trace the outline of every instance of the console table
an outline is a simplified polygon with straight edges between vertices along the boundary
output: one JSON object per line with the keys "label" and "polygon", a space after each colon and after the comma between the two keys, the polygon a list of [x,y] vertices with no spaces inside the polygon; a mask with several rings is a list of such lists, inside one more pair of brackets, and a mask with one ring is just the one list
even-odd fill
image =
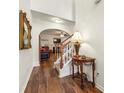
{"label": "console table", "polygon": [[[80,75],[81,83],[81,88],[84,88],[83,81],[83,64],[87,63],[91,63],[92,67],[92,78],[93,82],[92,83],[93,87],[95,87],[95,81],[94,77],[95,65],[95,58],[87,57],[79,55],[80,56],[73,56],[72,59],[72,73],[73,71],[72,75],[73,73],[72,78],[74,79],[75,78],[74,71],[74,65],[76,65],[78,70],[78,75]],[[80,68],[80,74],[79,71],[79,66]]]}

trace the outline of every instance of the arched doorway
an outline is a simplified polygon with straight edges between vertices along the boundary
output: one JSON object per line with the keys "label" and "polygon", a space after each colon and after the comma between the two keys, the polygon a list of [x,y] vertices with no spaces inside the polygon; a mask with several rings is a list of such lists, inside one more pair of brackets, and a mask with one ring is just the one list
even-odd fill
{"label": "arched doorway", "polygon": [[[44,63],[44,62],[48,63],[53,62],[51,64],[56,61],[56,60],[59,56],[60,50],[57,46],[56,48],[56,44],[59,44],[60,43],[70,36],[70,34],[62,30],[58,29],[45,29],[47,30],[43,30],[39,35],[39,61],[40,63]],[[50,62],[45,62],[48,61]]]}

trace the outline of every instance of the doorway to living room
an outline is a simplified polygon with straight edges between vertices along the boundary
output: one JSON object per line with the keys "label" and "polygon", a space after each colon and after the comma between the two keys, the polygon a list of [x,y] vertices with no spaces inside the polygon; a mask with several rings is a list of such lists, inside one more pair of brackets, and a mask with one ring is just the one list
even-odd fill
{"label": "doorway to living room", "polygon": [[49,67],[53,66],[54,62],[60,57],[60,48],[57,46],[67,38],[70,36],[69,33],[66,32],[59,29],[47,29],[43,31],[39,34],[39,61],[41,66],[41,64],[45,66],[45,67]]}

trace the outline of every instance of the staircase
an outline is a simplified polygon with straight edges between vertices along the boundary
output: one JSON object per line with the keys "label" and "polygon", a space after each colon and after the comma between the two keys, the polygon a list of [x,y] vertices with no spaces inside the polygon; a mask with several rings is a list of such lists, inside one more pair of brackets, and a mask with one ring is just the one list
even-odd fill
{"label": "staircase", "polygon": [[71,69],[71,65],[72,57],[74,53],[74,48],[72,43],[71,42],[71,37],[74,35],[72,35],[69,37],[56,47],[59,47],[60,49],[60,50],[59,54],[56,54],[60,56],[57,56],[57,59],[54,63],[55,68],[56,68],[59,73],[59,77],[63,77],[71,74],[71,70],[69,69]]}

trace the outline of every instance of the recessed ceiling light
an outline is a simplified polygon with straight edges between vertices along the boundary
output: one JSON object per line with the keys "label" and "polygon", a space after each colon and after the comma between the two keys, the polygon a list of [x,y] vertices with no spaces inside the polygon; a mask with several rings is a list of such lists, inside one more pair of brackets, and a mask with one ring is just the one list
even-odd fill
{"label": "recessed ceiling light", "polygon": [[64,37],[64,33],[62,32],[61,31],[60,37]]}
{"label": "recessed ceiling light", "polygon": [[53,20],[52,21],[56,22],[57,23],[64,23],[62,22],[64,21],[59,18],[55,17],[51,19]]}
{"label": "recessed ceiling light", "polygon": [[64,37],[63,33],[62,35],[61,33],[60,37]]}

